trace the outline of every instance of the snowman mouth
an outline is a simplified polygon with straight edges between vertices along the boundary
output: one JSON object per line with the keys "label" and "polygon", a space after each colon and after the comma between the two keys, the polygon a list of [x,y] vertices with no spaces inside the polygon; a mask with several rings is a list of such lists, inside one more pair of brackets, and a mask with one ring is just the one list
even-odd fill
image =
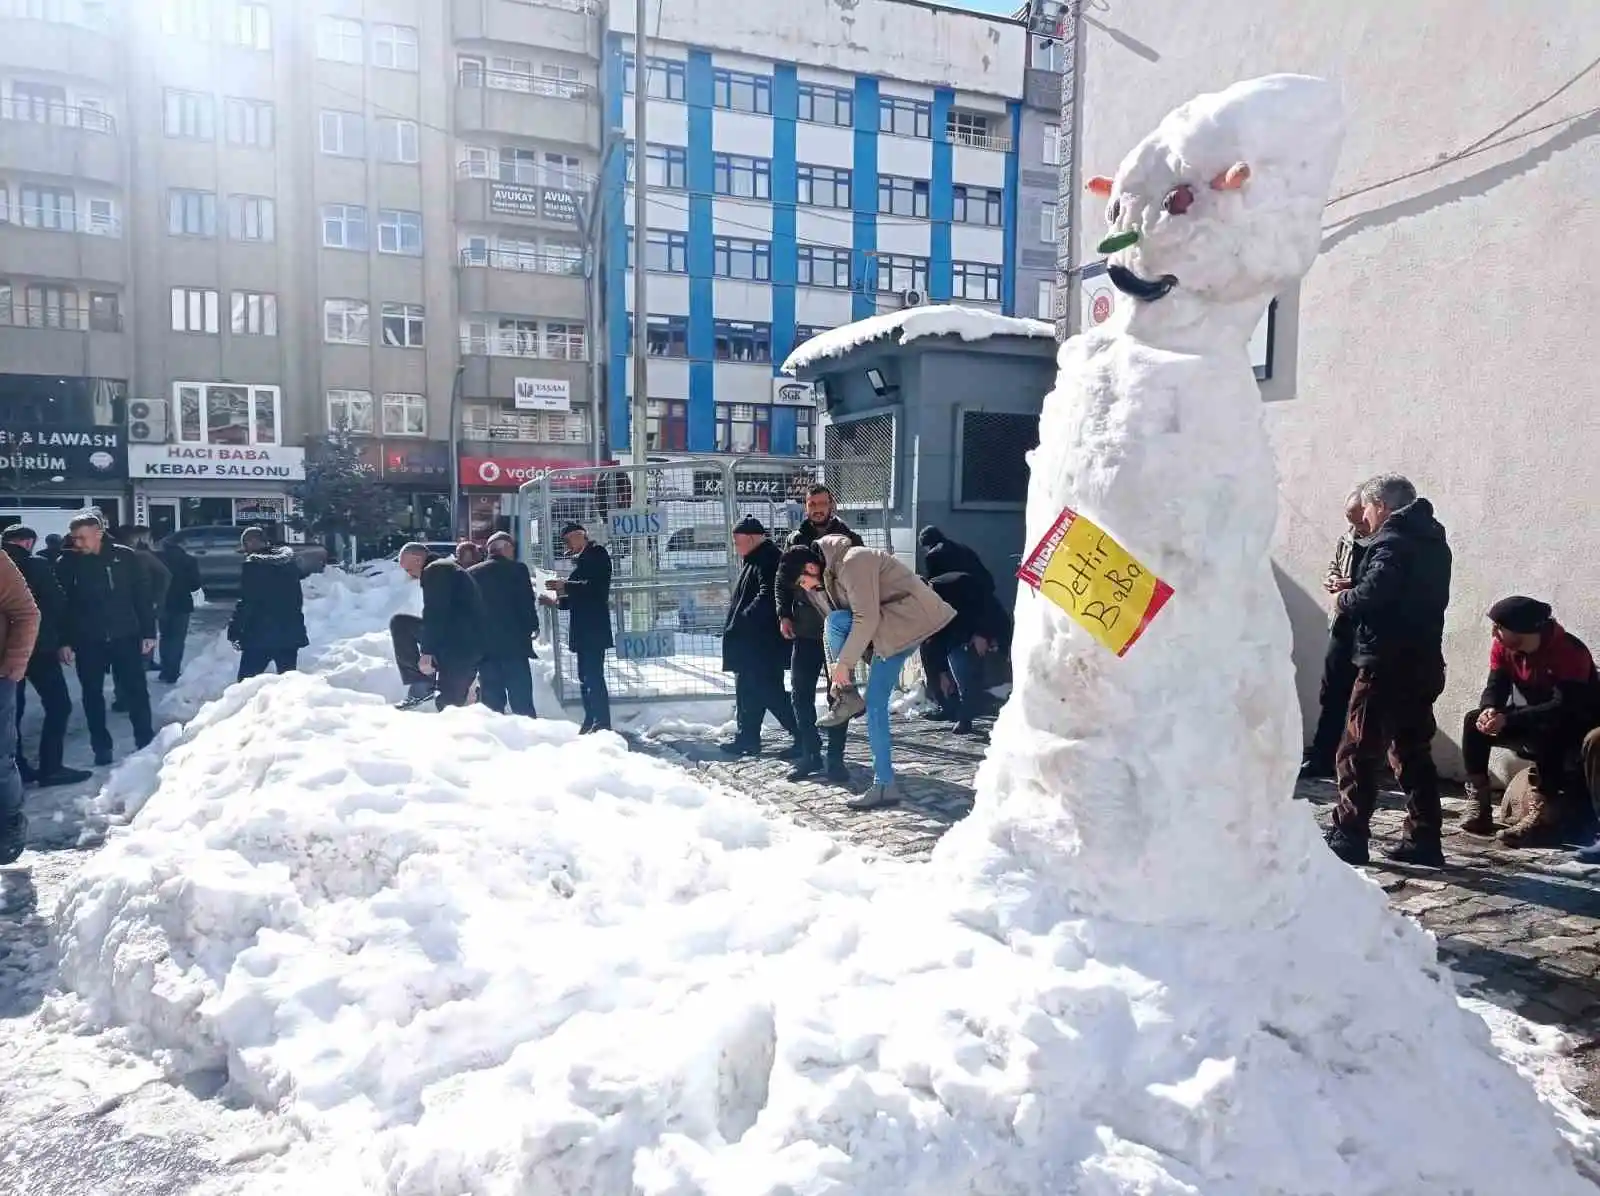
{"label": "snowman mouth", "polygon": [[1145,279],[1122,265],[1108,265],[1107,275],[1117,290],[1141,302],[1153,302],[1165,297],[1178,283],[1178,279],[1169,273],[1155,280]]}

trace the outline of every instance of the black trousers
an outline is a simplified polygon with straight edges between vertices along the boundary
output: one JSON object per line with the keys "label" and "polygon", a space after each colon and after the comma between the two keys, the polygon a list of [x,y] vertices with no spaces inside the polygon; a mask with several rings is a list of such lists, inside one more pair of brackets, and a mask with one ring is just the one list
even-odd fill
{"label": "black trousers", "polygon": [[[59,659],[54,653],[36,653],[30,660],[25,680],[32,685],[42,705],[43,718],[37,770],[41,777],[47,777],[61,770],[64,757],[64,742],[72,708],[70,695]],[[19,751],[21,755],[21,726],[25,705],[25,689],[20,684],[17,689],[16,716]]]}
{"label": "black trousers", "polygon": [[190,612],[165,612],[159,620],[159,678],[169,683],[175,683],[180,676],[191,618]]}
{"label": "black trousers", "polygon": [[1358,671],[1354,661],[1354,622],[1346,617],[1338,616],[1330,630],[1319,694],[1320,712],[1314,732],[1305,754],[1306,760],[1331,770],[1346,725],[1351,695]]}
{"label": "black trousers", "polygon": [[83,707],[92,747],[98,756],[112,751],[112,740],[107,726],[104,690],[107,674],[112,675],[116,690],[127,709],[137,747],[143,748],[154,738],[146,665],[139,638],[133,637],[79,645],[75,649],[76,670],[82,692]]}
{"label": "black trousers", "polygon": [[[794,733],[803,751],[812,756],[822,756],[822,742],[816,723],[816,694],[827,667],[826,656],[822,639],[801,639],[793,640],[789,684],[795,723]],[[829,760],[843,761],[848,727],[840,726],[827,729],[827,756]]]}
{"label": "black trousers", "polygon": [[479,664],[480,699],[483,705],[498,713],[504,713],[508,708],[513,715],[536,717],[530,662],[526,654],[499,657],[486,657]]}
{"label": "black trousers", "polygon": [[1481,710],[1468,711],[1464,719],[1462,735],[1462,750],[1465,769],[1469,778],[1480,778],[1488,774],[1490,753],[1494,746],[1512,750],[1534,762],[1530,783],[1551,798],[1560,799],[1570,773],[1575,778],[1579,770],[1569,766],[1577,763],[1588,732],[1593,729],[1593,717],[1562,717],[1556,714],[1498,736],[1489,736],[1478,730],[1476,723]]}
{"label": "black trousers", "polygon": [[956,695],[945,693],[941,681],[942,677],[949,672],[947,647],[940,636],[934,636],[919,645],[919,655],[924,672],[926,697],[937,704],[944,713],[953,717],[960,714],[960,701]]}
{"label": "black trousers", "polygon": [[609,730],[611,726],[611,715],[609,694],[604,669],[605,649],[576,650],[577,670],[584,716],[583,728],[591,730]]}
{"label": "black trousers", "polygon": [[782,659],[740,669],[735,678],[736,740],[756,747],[760,743],[762,726],[767,712],[771,711],[781,726],[799,741],[798,721],[790,697],[784,690]]}
{"label": "black trousers", "polygon": [[1388,662],[1358,668],[1341,743],[1336,754],[1336,777],[1340,798],[1333,822],[1347,833],[1364,840],[1368,837],[1371,817],[1377,803],[1377,768],[1386,753],[1408,803],[1403,829],[1406,840],[1439,842],[1442,818],[1437,771],[1430,751],[1437,728],[1433,708],[1446,683],[1443,659]]}
{"label": "black trousers", "polygon": [[409,686],[431,681],[436,687],[435,705],[438,709],[466,704],[479,667],[479,660],[434,659],[435,674],[431,677],[420,670],[422,618],[413,615],[397,614],[391,618],[390,628],[396,663],[404,683]]}
{"label": "black trousers", "polygon": [[[279,675],[298,669],[298,649],[292,648],[285,649],[270,645],[263,646],[245,643],[241,647],[238,680],[242,681],[265,673],[269,667],[275,667]],[[163,674],[168,662],[163,658]]]}

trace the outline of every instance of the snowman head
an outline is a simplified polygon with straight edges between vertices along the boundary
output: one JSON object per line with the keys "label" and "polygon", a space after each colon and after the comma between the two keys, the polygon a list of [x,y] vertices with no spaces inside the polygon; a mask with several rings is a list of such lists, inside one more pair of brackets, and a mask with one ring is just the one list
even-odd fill
{"label": "snowman head", "polygon": [[1274,75],[1235,84],[1221,92],[1201,95],[1176,109],[1123,160],[1115,178],[1095,177],[1087,183],[1088,190],[1105,201],[1108,230],[1098,249],[1109,255],[1108,274],[1118,289],[1142,302],[1155,302],[1177,288],[1215,303],[1263,302],[1308,271],[1321,242],[1321,218],[1343,134],[1343,109],[1337,89],[1326,81],[1306,76]]}

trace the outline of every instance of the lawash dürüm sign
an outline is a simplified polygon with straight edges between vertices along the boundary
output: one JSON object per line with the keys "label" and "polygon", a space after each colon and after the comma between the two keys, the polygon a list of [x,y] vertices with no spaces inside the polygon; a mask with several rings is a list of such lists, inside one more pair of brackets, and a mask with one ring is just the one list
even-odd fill
{"label": "lawash d\u00fcr\u00fcm sign", "polygon": [[55,477],[91,479],[121,479],[127,476],[127,450],[123,431],[115,426],[73,425],[57,427],[0,425],[0,479],[20,479],[28,481],[45,481]]}

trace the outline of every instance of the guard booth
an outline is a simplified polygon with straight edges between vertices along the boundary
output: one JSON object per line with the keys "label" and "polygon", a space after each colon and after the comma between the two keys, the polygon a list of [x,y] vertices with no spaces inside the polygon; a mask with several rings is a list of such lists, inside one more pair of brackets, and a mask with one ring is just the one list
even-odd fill
{"label": "guard booth", "polygon": [[[911,534],[891,509],[889,470],[875,461],[744,457],[692,459],[550,470],[520,487],[519,504],[527,561],[542,571],[565,577],[574,567],[560,538],[560,528],[575,520],[611,554],[613,569],[611,608],[616,648],[607,659],[607,679],[614,705],[733,697],[733,677],[721,670],[721,636],[732,589],[742,565],[732,543],[732,527],[747,514],[759,518],[781,545],[804,518],[804,496],[814,483],[829,485],[841,514],[871,547],[887,547]],[[546,609],[556,657],[555,690],[564,704],[578,701],[576,660],[564,649],[568,615]]]}

